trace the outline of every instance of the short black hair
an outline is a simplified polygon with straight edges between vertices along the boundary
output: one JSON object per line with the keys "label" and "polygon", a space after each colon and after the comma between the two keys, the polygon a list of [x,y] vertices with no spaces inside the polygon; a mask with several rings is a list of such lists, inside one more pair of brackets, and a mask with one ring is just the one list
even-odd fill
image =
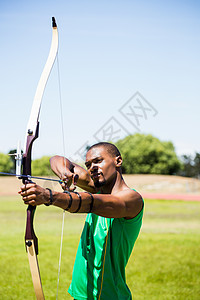
{"label": "short black hair", "polygon": [[117,147],[113,144],[108,142],[100,142],[98,143],[97,143],[93,145],[90,147],[89,148],[87,151],[87,152],[94,148],[100,147],[104,147],[109,154],[114,157],[121,156],[120,152]]}

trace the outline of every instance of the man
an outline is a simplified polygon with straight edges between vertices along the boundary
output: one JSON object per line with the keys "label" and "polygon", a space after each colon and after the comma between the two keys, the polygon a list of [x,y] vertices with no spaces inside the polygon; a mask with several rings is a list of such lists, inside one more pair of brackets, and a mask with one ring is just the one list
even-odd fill
{"label": "man", "polygon": [[[59,156],[54,156],[50,161],[52,169],[57,176],[66,182],[68,189],[61,193],[45,189],[35,184],[28,184],[20,189],[20,193],[25,204],[38,205],[43,204],[48,205],[52,204],[73,213],[88,213],[78,248],[73,272],[72,281],[68,291],[75,299],[99,299],[106,300],[112,298],[116,300],[131,299],[131,292],[126,284],[125,273],[125,268],[140,230],[142,222],[143,208],[143,199],[136,191],[129,188],[123,179],[121,170],[122,158],[118,149],[112,144],[103,142],[94,145],[88,150],[85,163],[87,171],[78,165],[71,162],[67,159]],[[72,182],[76,185],[85,190],[85,192],[75,192],[74,189],[70,189]]]}

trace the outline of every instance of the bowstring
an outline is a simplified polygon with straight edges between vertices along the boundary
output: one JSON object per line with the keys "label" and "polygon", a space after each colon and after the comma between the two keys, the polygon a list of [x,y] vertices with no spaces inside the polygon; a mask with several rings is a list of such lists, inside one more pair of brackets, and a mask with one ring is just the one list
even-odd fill
{"label": "bowstring", "polygon": [[[63,153],[63,159],[65,168],[66,170],[65,149],[65,144],[64,127],[63,116],[62,101],[61,90],[60,77],[60,73],[59,64],[58,53],[57,56],[57,64],[58,82],[59,98],[60,108],[61,126],[62,135]],[[61,233],[60,253],[59,258],[58,275],[57,281],[57,285],[56,300],[58,299],[59,280],[60,278],[61,261],[62,255],[62,246],[63,242],[64,226],[65,214],[65,210],[63,210],[62,226]]]}

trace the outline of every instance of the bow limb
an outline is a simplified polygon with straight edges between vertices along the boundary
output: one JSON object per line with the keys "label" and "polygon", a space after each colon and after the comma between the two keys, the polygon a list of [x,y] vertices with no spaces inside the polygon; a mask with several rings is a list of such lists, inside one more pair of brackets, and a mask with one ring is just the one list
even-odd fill
{"label": "bow limb", "polygon": [[[25,140],[24,153],[22,159],[22,167],[23,171],[22,175],[25,175],[22,180],[24,184],[31,183],[30,177],[31,173],[31,155],[33,142],[38,138],[39,134],[39,118],[40,110],[42,99],[46,84],[55,60],[57,54],[58,48],[58,35],[57,26],[54,18],[52,18],[52,23],[53,29],[51,46],[48,58],[41,76],[38,85],[35,95],[30,116],[27,127],[26,135]],[[36,206],[29,205],[27,209],[27,216],[25,236],[25,243],[29,261],[33,284],[37,300],[41,300],[45,299],[42,287],[38,262],[37,258],[38,252],[38,240],[34,231],[33,223]]]}
{"label": "bow limb", "polygon": [[26,226],[25,241],[26,247],[32,278],[35,293],[37,300],[43,300],[45,299],[42,287],[39,266],[37,258],[38,250],[38,240],[35,234],[33,226],[33,220],[36,207],[29,205],[27,209],[27,221]]}
{"label": "bow limb", "polygon": [[55,20],[55,18],[52,18],[52,27],[53,25],[52,40],[49,55],[42,73],[37,87],[32,107],[30,116],[27,127],[27,133],[30,132],[30,134],[34,135],[36,133],[37,125],[39,118],[40,109],[43,95],[47,82],[57,54],[58,48],[58,33],[57,26]]}

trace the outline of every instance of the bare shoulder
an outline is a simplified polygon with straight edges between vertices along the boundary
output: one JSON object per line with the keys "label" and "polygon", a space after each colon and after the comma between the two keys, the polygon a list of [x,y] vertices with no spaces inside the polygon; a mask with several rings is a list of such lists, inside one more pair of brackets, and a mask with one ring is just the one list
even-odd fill
{"label": "bare shoulder", "polygon": [[142,209],[144,204],[142,196],[136,191],[132,189],[128,188],[128,189],[123,190],[118,193],[117,194],[116,196],[122,201],[123,201],[126,207],[126,217],[124,218],[130,219],[135,217]]}

